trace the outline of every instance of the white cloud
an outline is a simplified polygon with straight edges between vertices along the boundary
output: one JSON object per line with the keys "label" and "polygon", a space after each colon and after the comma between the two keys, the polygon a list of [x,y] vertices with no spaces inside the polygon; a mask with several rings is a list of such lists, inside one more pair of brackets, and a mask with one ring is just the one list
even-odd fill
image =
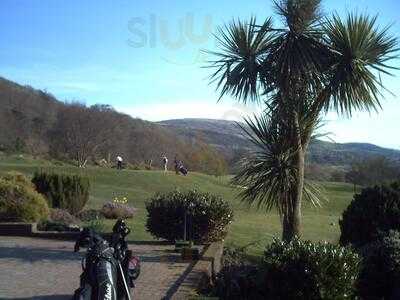
{"label": "white cloud", "polygon": [[326,125],[322,128],[321,132],[333,132],[329,137],[336,142],[342,143],[353,142],[370,143],[385,147],[400,149],[400,141],[398,138],[398,130],[399,122],[398,115],[399,109],[394,106],[393,103],[386,106],[384,110],[378,113],[369,113],[365,112],[361,113],[357,113],[350,119],[336,116],[336,114],[332,113],[328,114]]}
{"label": "white cloud", "polygon": [[243,117],[254,114],[258,111],[256,107],[247,107],[239,104],[222,102],[216,103],[197,100],[199,101],[193,100],[187,101],[177,101],[168,103],[148,104],[129,106],[127,107],[117,106],[116,109],[121,112],[143,119],[153,121],[157,121],[170,119],[191,118],[200,118],[223,119],[240,121]]}

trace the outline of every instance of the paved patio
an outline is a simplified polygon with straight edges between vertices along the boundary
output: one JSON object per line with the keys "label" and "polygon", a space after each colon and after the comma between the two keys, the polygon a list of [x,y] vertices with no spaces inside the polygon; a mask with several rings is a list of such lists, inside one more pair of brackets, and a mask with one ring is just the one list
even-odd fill
{"label": "paved patio", "polygon": [[[79,285],[79,277],[81,273],[80,258],[84,254],[84,250],[79,253],[73,253],[74,242],[68,241],[60,241],[23,237],[12,237],[0,236],[0,299],[42,299],[47,300],[70,299],[74,291]],[[168,299],[172,297],[183,280],[190,267],[189,263],[181,262],[178,255],[172,252],[173,246],[163,245],[129,245],[135,254],[141,257],[142,265],[141,274],[137,282],[134,292],[134,299],[150,300],[155,299]]]}

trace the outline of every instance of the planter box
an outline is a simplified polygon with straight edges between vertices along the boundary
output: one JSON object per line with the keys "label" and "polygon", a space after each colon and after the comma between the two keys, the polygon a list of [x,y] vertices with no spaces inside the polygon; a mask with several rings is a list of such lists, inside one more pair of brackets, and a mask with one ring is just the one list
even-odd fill
{"label": "planter box", "polygon": [[200,256],[200,253],[198,248],[184,247],[183,247],[181,251],[181,258],[184,260],[198,260]]}
{"label": "planter box", "polygon": [[[56,239],[71,240],[75,240],[80,236],[80,231],[41,231],[37,230],[37,223],[9,222],[7,223],[0,223],[0,235],[7,236],[22,236],[43,238]],[[111,238],[112,233],[102,233],[101,236],[105,239],[109,241]]]}
{"label": "planter box", "polygon": [[37,231],[37,224],[35,223],[24,223],[20,222],[16,223],[11,222],[7,223],[0,223],[0,235],[7,235],[12,236],[16,235],[16,236],[20,235],[24,236],[28,236]]}

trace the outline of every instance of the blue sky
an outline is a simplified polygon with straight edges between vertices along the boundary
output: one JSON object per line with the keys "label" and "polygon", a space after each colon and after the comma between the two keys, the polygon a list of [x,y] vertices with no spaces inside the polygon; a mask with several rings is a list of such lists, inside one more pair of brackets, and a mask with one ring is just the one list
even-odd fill
{"label": "blue sky", "polygon": [[[144,119],[153,120],[188,117],[199,117],[237,119],[241,116],[257,111],[257,107],[243,107],[227,97],[217,104],[217,93],[207,80],[210,70],[202,68],[207,57],[201,54],[200,49],[214,49],[215,43],[212,34],[218,26],[230,21],[234,17],[247,18],[254,15],[260,20],[272,14],[271,0],[230,1],[226,0],[180,1],[144,1],[122,0],[110,1],[100,0],[72,1],[50,0],[0,0],[0,75],[13,81],[49,91],[61,100],[79,100],[88,104],[105,103],[111,104],[118,110]],[[400,107],[400,72],[395,72],[397,78],[384,78],[385,83],[395,96],[387,94],[383,102],[383,112],[378,114],[356,113],[351,120],[339,118],[333,113],[328,114],[324,131],[332,133],[331,138],[338,142],[369,142],[388,147],[400,149],[398,134]],[[323,7],[326,12],[337,11],[340,15],[347,11],[367,12],[371,14],[379,14],[379,22],[383,25],[393,23],[392,32],[400,37],[400,4],[395,0],[358,0],[323,0]]]}

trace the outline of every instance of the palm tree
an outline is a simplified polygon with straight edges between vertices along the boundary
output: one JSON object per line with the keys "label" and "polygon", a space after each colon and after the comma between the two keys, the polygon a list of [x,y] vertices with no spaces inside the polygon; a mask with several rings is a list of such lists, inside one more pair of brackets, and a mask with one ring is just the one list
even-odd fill
{"label": "palm tree", "polygon": [[216,83],[221,96],[229,95],[244,103],[253,102],[265,104],[263,116],[245,120],[248,126],[244,128],[249,138],[260,149],[243,162],[241,170],[233,181],[247,187],[241,194],[244,201],[262,206],[269,210],[276,206],[282,218],[283,230],[283,239],[288,240],[301,235],[301,205],[304,194],[316,204],[318,198],[307,186],[304,180],[304,168],[306,151],[321,118],[328,110],[333,110],[342,115],[351,116],[354,110],[377,111],[380,107],[380,100],[384,87],[380,79],[380,73],[389,74],[392,67],[388,62],[397,57],[397,38],[389,36],[388,27],[381,29],[376,25],[376,17],[361,15],[349,14],[345,20],[334,14],[330,17],[323,16],[320,9],[320,0],[284,0],[274,3],[276,11],[282,20],[281,28],[275,28],[271,17],[259,25],[253,17],[249,22],[235,21],[220,29],[216,36],[220,51],[211,53],[217,58],[210,64],[216,70],[211,76],[211,81]]}

